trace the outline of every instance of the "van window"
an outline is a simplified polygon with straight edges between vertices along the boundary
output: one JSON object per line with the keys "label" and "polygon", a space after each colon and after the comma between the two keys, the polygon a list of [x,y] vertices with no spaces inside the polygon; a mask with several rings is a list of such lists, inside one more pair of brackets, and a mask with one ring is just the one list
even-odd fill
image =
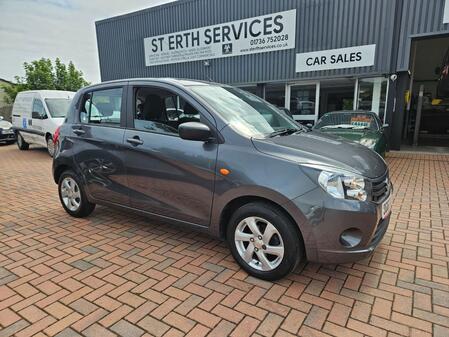
{"label": "van window", "polygon": [[34,99],[33,104],[32,114],[32,118],[40,119],[44,117],[46,115],[42,101],[39,99]]}
{"label": "van window", "polygon": [[135,95],[134,127],[139,130],[152,131],[177,135],[179,125],[185,122],[196,121],[200,121],[200,114],[195,108],[180,96],[167,90],[147,87],[136,88]]}
{"label": "van window", "polygon": [[120,125],[122,94],[122,88],[113,88],[115,89],[98,90],[85,95],[80,114],[80,121],[83,123],[87,123],[116,125]]}

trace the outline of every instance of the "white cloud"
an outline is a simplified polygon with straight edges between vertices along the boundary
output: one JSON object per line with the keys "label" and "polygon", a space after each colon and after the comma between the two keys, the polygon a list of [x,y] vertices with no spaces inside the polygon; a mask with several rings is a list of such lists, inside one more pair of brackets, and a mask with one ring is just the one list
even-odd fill
{"label": "white cloud", "polygon": [[72,60],[78,69],[82,70],[87,80],[94,83],[100,81],[99,65],[95,29],[95,21],[172,1],[174,0],[128,0],[124,1],[112,0],[96,0],[92,1],[82,0],[0,0],[0,77],[12,81],[15,75],[23,76],[23,62],[28,62],[43,57],[53,59],[59,57],[65,64]]}

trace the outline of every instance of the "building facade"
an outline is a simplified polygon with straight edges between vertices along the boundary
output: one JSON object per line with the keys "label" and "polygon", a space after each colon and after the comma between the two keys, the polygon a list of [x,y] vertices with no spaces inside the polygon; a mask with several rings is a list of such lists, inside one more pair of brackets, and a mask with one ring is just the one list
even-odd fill
{"label": "building facade", "polygon": [[[394,149],[414,143],[449,147],[449,105],[443,91],[445,59],[449,45],[449,0],[181,0],[172,3],[96,22],[97,39],[102,80],[138,77],[171,77],[200,79],[232,84],[262,96],[273,104],[290,109],[295,119],[305,123],[314,123],[320,116],[329,111],[358,109],[374,111],[383,119],[390,139],[390,147]],[[436,128],[433,118],[448,126]],[[433,54],[431,66],[425,55]]]}

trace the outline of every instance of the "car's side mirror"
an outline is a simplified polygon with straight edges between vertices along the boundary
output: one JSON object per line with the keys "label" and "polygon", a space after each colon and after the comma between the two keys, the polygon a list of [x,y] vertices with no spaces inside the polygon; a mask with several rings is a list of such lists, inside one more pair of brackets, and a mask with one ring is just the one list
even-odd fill
{"label": "car's side mirror", "polygon": [[41,120],[46,119],[48,118],[47,114],[42,114],[44,115],[40,115],[40,119],[43,119]]}
{"label": "car's side mirror", "polygon": [[187,122],[180,124],[178,130],[179,134],[182,139],[197,141],[209,141],[212,137],[212,133],[209,127],[203,123],[197,122]]}

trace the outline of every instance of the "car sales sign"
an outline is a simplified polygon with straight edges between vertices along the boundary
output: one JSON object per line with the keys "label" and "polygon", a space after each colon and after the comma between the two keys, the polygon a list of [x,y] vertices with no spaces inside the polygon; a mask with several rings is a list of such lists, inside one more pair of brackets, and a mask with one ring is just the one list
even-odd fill
{"label": "car sales sign", "polygon": [[371,66],[375,64],[375,60],[376,44],[366,45],[344,48],[303,53],[296,54],[296,72],[301,72],[338,69]]}
{"label": "car sales sign", "polygon": [[296,9],[274,13],[205,27],[145,38],[144,40],[145,62],[146,66],[150,66],[185,62],[218,58],[290,49],[295,47],[296,19]]}

